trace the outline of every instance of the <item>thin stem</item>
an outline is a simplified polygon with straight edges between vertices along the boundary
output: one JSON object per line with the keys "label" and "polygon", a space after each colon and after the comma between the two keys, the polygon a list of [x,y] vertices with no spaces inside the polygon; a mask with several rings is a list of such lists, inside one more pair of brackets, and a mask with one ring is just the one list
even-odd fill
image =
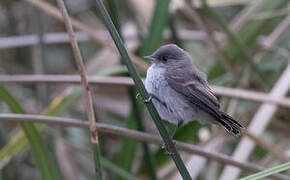
{"label": "thin stem", "polygon": [[[140,112],[144,110],[144,108],[141,103],[137,102],[135,98],[136,97],[136,93],[135,89],[131,88],[129,94],[131,102],[132,110],[135,117],[137,128],[138,131],[145,131],[142,120],[142,112]],[[150,180],[156,180],[157,178],[156,172],[155,169],[155,165],[153,162],[152,156],[150,152],[150,149],[147,143],[146,142],[142,142],[142,145],[144,156],[143,155],[145,168],[148,172],[148,174],[150,178]]]}
{"label": "thin stem", "polygon": [[67,11],[64,3],[63,0],[57,0],[58,4],[62,12],[64,20],[65,25],[70,38],[71,44],[75,58],[75,59],[78,69],[81,79],[81,83],[83,87],[85,98],[87,109],[88,117],[90,125],[91,141],[93,143],[98,144],[98,137],[97,130],[95,126],[96,123],[95,120],[94,110],[92,100],[92,96],[91,91],[89,87],[88,82],[86,75],[86,72],[82,57],[73,31],[70,19],[69,19]]}
{"label": "thin stem", "polygon": [[[123,42],[118,33],[115,27],[112,22],[112,21],[101,0],[96,0],[96,5],[104,21],[104,23],[111,35],[119,51],[119,52],[123,59],[127,67],[131,77],[133,78],[136,87],[141,96],[143,101],[146,101],[149,97],[148,93],[146,91],[142,81],[136,71],[133,65],[126,49],[124,46]],[[166,146],[167,146],[168,150],[172,154],[171,156],[175,163],[183,179],[191,179],[190,175],[185,166],[179,154],[176,150],[175,146],[172,141],[159,116],[152,102],[148,102],[150,103],[146,103],[147,108],[154,122],[158,129],[160,134],[164,141]]]}
{"label": "thin stem", "polygon": [[90,90],[86,76],[86,72],[82,57],[75,37],[70,18],[69,19],[68,13],[63,0],[57,0],[59,6],[61,10],[64,21],[64,23],[70,39],[73,52],[78,69],[81,79],[81,83],[83,87],[87,109],[88,118],[89,122],[89,126],[91,139],[91,143],[93,144],[93,149],[95,162],[95,166],[97,174],[97,179],[101,180],[102,178],[102,172],[100,160],[100,152],[99,145],[98,134],[96,126],[96,122],[93,104],[92,99],[92,94]]}
{"label": "thin stem", "polygon": [[[137,144],[136,140],[125,137],[123,137],[121,141],[121,146],[119,156],[119,167],[126,171],[131,172],[133,167],[137,149]],[[130,101],[131,99],[130,108],[130,113],[125,122],[127,128],[134,129],[138,126],[136,124],[138,117],[142,115],[141,114],[137,114],[135,113],[138,108],[131,103],[136,101],[136,95],[132,94],[132,93],[131,89],[133,89],[132,87],[128,89],[128,93]],[[124,39],[122,35],[120,21],[118,14],[118,9],[117,9],[115,0],[108,0],[107,3],[108,10],[117,31],[122,39],[123,41]],[[125,180],[127,179],[121,176],[117,176],[117,177],[113,179],[118,180]],[[124,65],[123,60],[124,59],[120,58],[120,61],[122,65]],[[133,97],[133,99],[130,98]]]}
{"label": "thin stem", "polygon": [[[142,120],[142,114],[144,107],[137,102],[136,98],[136,94],[137,94],[134,87],[132,87],[128,89],[129,100],[130,100],[131,113],[129,116],[128,123],[127,127],[133,126],[139,130],[140,131],[144,131]],[[157,178],[156,173],[151,155],[150,150],[146,142],[142,142],[142,146],[144,155],[144,163],[148,172],[149,177],[150,175],[150,180],[156,180]],[[122,39],[123,40],[125,39],[124,38],[121,32],[121,29],[120,20],[118,16],[118,9],[117,9],[115,0],[108,0],[107,2],[110,15],[111,15],[112,19],[117,31]],[[120,158],[122,166],[125,167],[129,168],[126,170],[132,169],[132,166],[134,158],[132,158],[130,162],[128,159],[126,163],[122,162],[122,157]],[[134,150],[135,153],[136,149],[136,141],[132,142],[128,141],[125,137],[123,141],[123,142],[125,146],[128,146],[128,143],[130,143]],[[122,156],[126,157],[126,154],[132,157],[132,152],[127,148],[129,147],[124,147],[124,151],[128,151],[127,152],[123,152],[124,154],[119,153]],[[124,65],[124,60],[120,59],[122,64]]]}

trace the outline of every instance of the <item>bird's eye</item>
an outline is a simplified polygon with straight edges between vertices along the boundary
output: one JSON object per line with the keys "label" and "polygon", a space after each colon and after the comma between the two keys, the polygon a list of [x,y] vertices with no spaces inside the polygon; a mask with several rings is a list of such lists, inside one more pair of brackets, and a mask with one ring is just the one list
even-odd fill
{"label": "bird's eye", "polygon": [[167,61],[168,58],[166,56],[162,56],[162,61]]}

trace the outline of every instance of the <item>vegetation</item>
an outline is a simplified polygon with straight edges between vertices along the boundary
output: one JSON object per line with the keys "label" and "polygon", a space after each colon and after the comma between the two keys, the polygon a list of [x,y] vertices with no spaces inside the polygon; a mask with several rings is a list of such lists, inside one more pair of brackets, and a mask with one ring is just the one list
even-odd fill
{"label": "vegetation", "polygon": [[[200,0],[198,4],[188,0],[181,1],[159,0],[132,0],[124,1],[110,0],[82,1],[63,1],[53,2],[26,0],[22,1],[4,1],[0,3],[0,39],[0,152],[1,176],[2,180],[13,179],[116,179],[230,179],[252,180],[265,178],[290,179],[289,132],[289,117],[290,98],[287,97],[290,77],[289,54],[290,25],[289,0],[262,0],[248,1],[242,0],[212,1]],[[150,64],[141,57],[150,54],[161,45],[167,43],[176,43],[191,54],[193,63],[206,72],[210,83],[221,104],[221,108],[233,116],[246,127],[242,137],[234,137],[218,126],[202,125],[195,121],[179,128],[174,137],[174,143],[167,134],[173,126],[161,120],[152,103],[142,103],[149,97],[140,78],[146,78],[146,70]],[[165,143],[173,153],[171,156],[167,156],[161,146]],[[74,43],[74,36],[67,37],[66,32],[74,34],[78,43]],[[86,71],[80,68],[83,61]],[[90,85],[86,88],[86,80]]]}

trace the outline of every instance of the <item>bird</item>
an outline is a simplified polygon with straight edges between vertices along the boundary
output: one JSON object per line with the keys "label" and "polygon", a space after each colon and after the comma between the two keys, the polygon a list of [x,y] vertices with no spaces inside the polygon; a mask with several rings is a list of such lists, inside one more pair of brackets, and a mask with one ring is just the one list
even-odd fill
{"label": "bird", "polygon": [[198,69],[192,62],[190,54],[175,44],[166,44],[157,49],[152,55],[144,56],[145,59],[151,60],[151,64],[147,71],[145,82],[145,87],[150,96],[149,101],[151,100],[160,116],[162,120],[168,121],[170,123],[174,124],[177,128],[189,122],[196,120],[202,124],[217,124],[222,126],[229,132],[235,135],[240,135],[242,130],[243,126],[231,116],[220,110],[220,106],[218,101],[209,86],[206,74]]}

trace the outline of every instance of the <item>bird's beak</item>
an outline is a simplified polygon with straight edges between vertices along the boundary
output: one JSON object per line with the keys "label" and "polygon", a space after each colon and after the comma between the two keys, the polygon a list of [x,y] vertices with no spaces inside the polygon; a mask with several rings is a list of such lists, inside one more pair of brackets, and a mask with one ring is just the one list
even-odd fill
{"label": "bird's beak", "polygon": [[142,58],[148,59],[152,61],[156,61],[157,59],[151,55],[147,56],[145,56]]}

